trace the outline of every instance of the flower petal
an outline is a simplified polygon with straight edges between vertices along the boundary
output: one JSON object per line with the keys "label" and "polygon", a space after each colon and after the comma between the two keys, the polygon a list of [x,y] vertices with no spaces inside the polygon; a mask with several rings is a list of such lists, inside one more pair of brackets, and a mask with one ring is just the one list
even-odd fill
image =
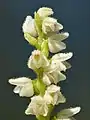
{"label": "flower petal", "polygon": [[39,16],[43,18],[44,17],[46,17],[53,14],[53,10],[51,8],[45,7],[40,8],[37,12],[39,15]]}
{"label": "flower petal", "polygon": [[60,32],[62,33],[55,34],[49,37],[48,39],[53,41],[51,42],[56,41],[61,41],[67,38],[68,38],[69,34],[68,32]]}
{"label": "flower petal", "polygon": [[34,50],[32,53],[32,54],[29,59],[28,62],[28,67],[32,69],[37,69],[41,67],[44,68],[42,67],[47,67],[49,64],[49,62],[47,58],[46,59],[46,55],[45,57],[42,52],[38,50]]}
{"label": "flower petal", "polygon": [[31,82],[31,79],[25,77],[21,77],[19,78],[13,79],[9,79],[9,83],[13,85],[22,86],[23,86],[28,83]]}
{"label": "flower petal", "polygon": [[13,92],[18,94],[22,88],[22,86],[16,86],[13,91]]}
{"label": "flower petal", "polygon": [[31,97],[34,93],[33,84],[31,83],[27,83],[29,84],[25,84],[25,87],[24,85],[19,93],[20,96],[25,97]]}
{"label": "flower petal", "polygon": [[58,98],[56,104],[57,105],[60,103],[65,103],[66,102],[66,98],[63,96],[61,92],[58,92]]}
{"label": "flower petal", "polygon": [[23,24],[22,28],[24,33],[30,33],[30,36],[31,34],[34,38],[35,37],[37,36],[37,32],[35,26],[35,22],[33,18],[31,17],[33,16],[27,16],[24,23]]}
{"label": "flower petal", "polygon": [[60,91],[60,87],[55,85],[49,85],[51,86],[47,87],[47,92],[50,94]]}
{"label": "flower petal", "polygon": [[59,73],[59,81],[62,81],[66,79],[66,76],[60,72]]}
{"label": "flower petal", "polygon": [[52,58],[52,60],[59,60],[62,61],[60,62],[65,61],[69,59],[73,56],[73,53],[71,52],[67,53],[61,53],[55,54]]}
{"label": "flower petal", "polygon": [[49,85],[51,84],[51,81],[50,81],[48,76],[44,73],[43,76],[43,80],[44,84]]}
{"label": "flower petal", "polygon": [[66,118],[71,117],[79,112],[81,108],[79,107],[74,107],[76,108],[71,108],[62,110],[57,114],[57,118],[63,119]]}
{"label": "flower petal", "polygon": [[66,48],[66,46],[63,42],[59,41],[56,41],[48,40],[48,43],[49,49],[51,53],[55,53],[60,51]]}

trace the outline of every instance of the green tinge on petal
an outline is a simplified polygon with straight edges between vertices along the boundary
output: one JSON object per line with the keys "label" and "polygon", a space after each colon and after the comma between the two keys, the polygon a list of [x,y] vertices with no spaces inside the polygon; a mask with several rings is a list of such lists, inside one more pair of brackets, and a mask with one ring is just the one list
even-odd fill
{"label": "green tinge on petal", "polygon": [[66,98],[63,96],[61,92],[59,92],[58,97],[58,99],[56,105],[58,105],[60,103],[65,103],[66,102]]}
{"label": "green tinge on petal", "polygon": [[76,108],[71,108],[62,110],[57,114],[57,118],[60,119],[62,119],[71,117],[76,114],[80,111],[80,107],[74,107]]}
{"label": "green tinge on petal", "polygon": [[65,61],[61,62],[66,66],[67,69],[71,68],[71,64],[69,62]]}
{"label": "green tinge on petal", "polygon": [[59,79],[58,77],[59,81],[62,81],[66,79],[66,76],[60,72],[59,73]]}

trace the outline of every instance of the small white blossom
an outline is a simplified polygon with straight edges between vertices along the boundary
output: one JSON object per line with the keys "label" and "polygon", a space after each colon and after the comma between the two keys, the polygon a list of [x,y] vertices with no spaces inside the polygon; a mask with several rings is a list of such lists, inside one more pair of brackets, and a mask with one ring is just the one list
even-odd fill
{"label": "small white blossom", "polygon": [[67,53],[59,53],[54,55],[51,60],[52,60],[52,64],[57,64],[55,65],[59,66],[60,71],[65,71],[67,69],[65,65],[64,66],[63,62],[69,59],[73,56],[73,53],[71,52]]}
{"label": "small white blossom", "polygon": [[78,113],[78,111],[79,113],[81,108],[79,107],[74,107],[76,108],[72,108],[61,110],[57,115],[57,119],[55,120],[73,120],[72,116]]}
{"label": "small white blossom", "polygon": [[45,7],[41,7],[43,8],[40,8],[37,12],[41,18],[47,17],[53,14],[53,10],[51,8]]}
{"label": "small white blossom", "polygon": [[51,17],[46,17],[43,21],[42,25],[42,29],[45,34],[54,32],[58,32],[59,30],[63,29],[63,27],[59,22],[58,24],[57,20]]}
{"label": "small white blossom", "polygon": [[59,103],[63,103],[67,100],[65,98],[60,91],[60,87],[55,85],[49,85],[51,86],[47,87],[46,94],[47,94],[51,95],[53,99],[52,102],[53,105],[58,105]]}
{"label": "small white blossom", "polygon": [[16,93],[23,97],[25,96],[26,97],[31,97],[34,93],[34,91],[32,81],[31,79],[25,77],[21,77],[19,78],[13,79],[9,79],[9,83],[13,85],[17,85],[16,86],[14,89],[14,93]]}
{"label": "small white blossom", "polygon": [[22,28],[24,33],[29,33],[31,36],[36,37],[37,36],[37,32],[35,27],[35,23],[34,19],[30,16],[27,16],[24,23],[23,24]]}
{"label": "small white blossom", "polygon": [[66,76],[63,74],[58,70],[57,71],[55,67],[54,71],[51,70],[51,72],[49,71],[46,72],[46,70],[43,74],[43,82],[47,85],[51,85],[49,84],[53,83],[57,84],[58,82],[66,79]]}
{"label": "small white blossom", "polygon": [[34,50],[32,53],[32,54],[29,59],[28,62],[28,67],[32,69],[35,69],[47,67],[49,64],[49,63],[48,59],[44,56],[42,52],[38,50]]}
{"label": "small white blossom", "polygon": [[66,76],[60,72],[63,71],[64,71],[68,68],[64,65],[63,61],[64,62],[72,57],[73,54],[70,52],[68,53],[64,54],[66,53],[60,53],[56,54],[51,58],[51,62],[49,66],[44,69],[43,78],[43,82],[47,85],[51,85],[49,84],[53,83],[57,84],[58,82],[66,79]]}
{"label": "small white blossom", "polygon": [[28,116],[29,115],[32,114],[37,116],[38,115],[47,116],[48,110],[48,106],[51,102],[50,99],[51,99],[49,95],[46,95],[43,97],[39,95],[40,96],[35,96],[31,98],[31,102],[25,112]]}
{"label": "small white blossom", "polygon": [[65,39],[68,38],[69,34],[68,32],[62,32],[62,33],[51,35],[53,36],[48,37],[48,43],[49,49],[51,53],[55,53],[60,51],[66,48],[66,47],[65,43],[61,42]]}

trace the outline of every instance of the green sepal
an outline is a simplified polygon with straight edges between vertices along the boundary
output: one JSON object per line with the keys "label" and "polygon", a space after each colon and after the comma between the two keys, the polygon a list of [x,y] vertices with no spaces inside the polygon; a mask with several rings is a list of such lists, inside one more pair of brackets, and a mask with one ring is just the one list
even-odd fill
{"label": "green sepal", "polygon": [[45,40],[42,42],[41,49],[42,53],[47,57],[48,57],[49,53],[48,43],[47,40]]}
{"label": "green sepal", "polygon": [[34,15],[35,22],[36,28],[37,31],[39,36],[42,38],[43,38],[42,25],[42,20],[39,15],[39,14],[35,12]]}

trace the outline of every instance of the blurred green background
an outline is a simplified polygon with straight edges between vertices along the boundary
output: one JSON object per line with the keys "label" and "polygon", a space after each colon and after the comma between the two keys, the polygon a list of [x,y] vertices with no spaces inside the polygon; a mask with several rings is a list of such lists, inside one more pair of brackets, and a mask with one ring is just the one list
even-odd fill
{"label": "blurred green background", "polygon": [[59,112],[61,108],[67,108],[71,106],[78,106],[78,105],[82,107],[80,114],[76,115],[77,120],[90,120],[90,69],[89,71],[90,63],[90,0],[0,0],[0,119],[7,120],[34,120],[36,119],[32,116],[27,116],[24,114],[24,110],[26,109],[29,102],[29,99],[25,98],[21,98],[13,93],[13,86],[8,85],[8,79],[12,77],[27,76],[31,76],[29,77],[34,78],[35,75],[32,70],[28,69],[27,64],[28,57],[30,56],[31,52],[34,48],[27,43],[24,39],[22,31],[22,24],[24,20],[27,15],[32,15],[33,17],[33,12],[42,6],[47,6],[53,8],[55,12],[54,16],[64,25],[64,31],[68,31],[70,33],[70,37],[65,41],[67,44],[67,48],[66,52],[71,51],[74,53],[73,59],[70,60],[71,65],[72,63],[72,67],[67,73],[67,80],[62,83],[61,82],[62,90],[67,99],[67,103],[59,106],[54,110]]}

